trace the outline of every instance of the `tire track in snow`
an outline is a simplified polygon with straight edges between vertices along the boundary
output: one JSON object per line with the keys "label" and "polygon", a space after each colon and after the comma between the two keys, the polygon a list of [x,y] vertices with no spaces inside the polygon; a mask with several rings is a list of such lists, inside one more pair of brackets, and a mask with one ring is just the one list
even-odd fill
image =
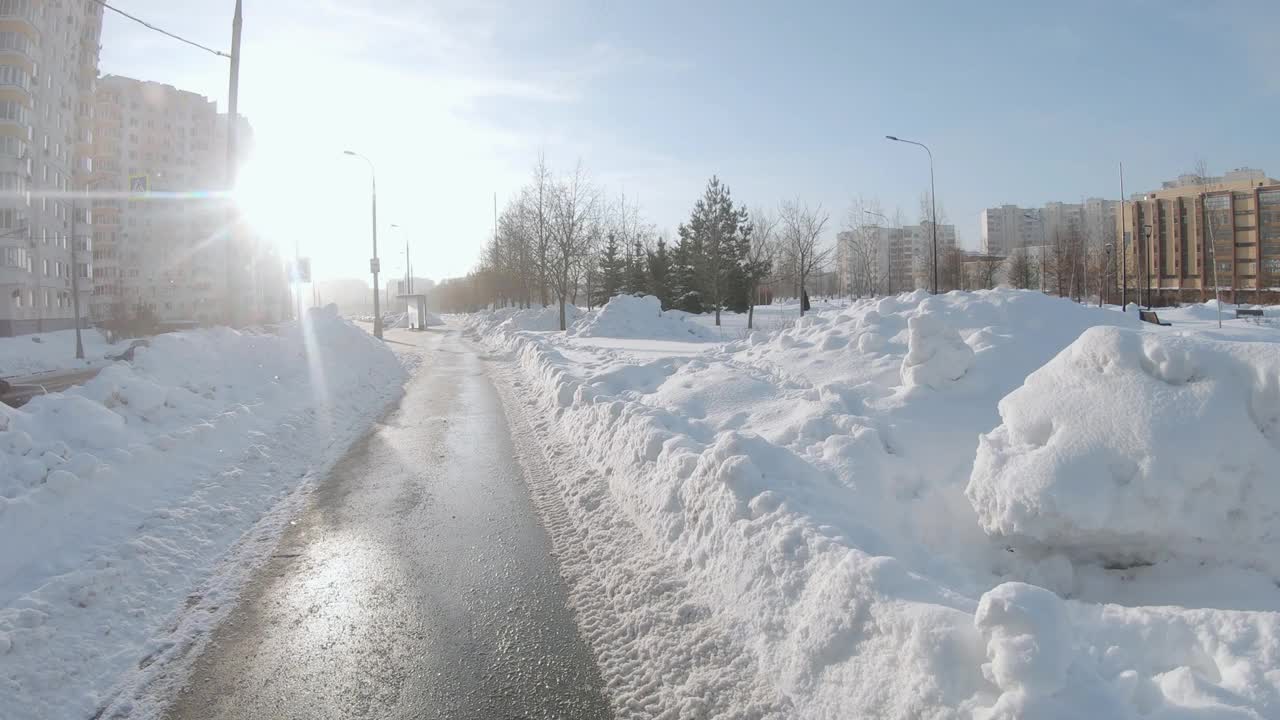
{"label": "tire track in snow", "polygon": [[[491,364],[492,374],[507,411],[515,448],[530,480],[530,491],[554,546],[581,632],[595,653],[613,705],[620,718],[671,720],[678,718],[709,718],[771,720],[795,716],[789,702],[760,671],[751,653],[739,642],[734,620],[708,603],[672,564],[664,559],[626,516],[609,491],[606,478],[595,472],[556,428],[552,419],[534,416],[538,404],[528,397],[517,367]],[[570,513],[565,505],[573,505],[588,512]]]}

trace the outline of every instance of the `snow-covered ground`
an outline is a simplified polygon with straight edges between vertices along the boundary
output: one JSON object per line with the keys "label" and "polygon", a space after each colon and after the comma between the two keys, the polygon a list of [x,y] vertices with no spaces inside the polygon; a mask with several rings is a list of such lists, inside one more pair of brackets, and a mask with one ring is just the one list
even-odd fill
{"label": "snow-covered ground", "polygon": [[[598,557],[651,558],[675,569],[696,595],[674,621],[642,622],[637,633],[681,633],[686,623],[742,646],[744,662],[680,659],[689,676],[668,673],[662,692],[626,684],[633,660],[611,647],[619,633],[588,633],[625,716],[679,716],[684,709],[793,717],[1280,717],[1280,475],[1280,312],[1270,307],[1262,324],[1228,317],[1220,331],[1211,304],[1158,311],[1170,328],[1139,323],[1134,312],[1091,307],[1026,291],[1000,290],[930,296],[921,292],[814,312],[801,320],[785,305],[756,310],[761,329],[748,334],[740,316],[721,317],[725,331],[679,333],[680,324],[707,326],[709,318],[665,313],[635,299],[592,313],[575,312],[569,333],[548,332],[547,311],[502,311],[472,316],[468,328],[496,350],[509,352],[519,376],[512,385],[549,422],[547,446],[571,448],[602,481],[567,472],[556,475],[563,511]],[[655,597],[617,592],[611,613],[641,615]],[[759,676],[747,694],[716,693],[744,666]],[[632,571],[623,562],[594,572],[615,575],[621,589]],[[739,697],[772,698],[765,705],[733,706]],[[600,521],[606,507],[618,508],[621,522]]]}
{"label": "snow-covered ground", "polygon": [[304,325],[283,325],[279,335],[241,333],[223,328],[160,335],[130,363],[114,363],[80,388],[35,398],[19,410],[0,406],[0,678],[0,715],[8,720],[92,717],[122,680],[135,683],[168,658],[181,657],[232,602],[241,576],[271,546],[290,505],[399,397],[406,371],[392,351],[330,309],[309,311]]}
{"label": "snow-covered ground", "polygon": [[127,341],[114,345],[107,343],[104,335],[96,330],[88,329],[81,331],[85,360],[75,359],[75,332],[71,330],[0,338],[0,378],[27,375],[49,371],[87,367],[104,363],[104,356],[121,352],[129,346]]}

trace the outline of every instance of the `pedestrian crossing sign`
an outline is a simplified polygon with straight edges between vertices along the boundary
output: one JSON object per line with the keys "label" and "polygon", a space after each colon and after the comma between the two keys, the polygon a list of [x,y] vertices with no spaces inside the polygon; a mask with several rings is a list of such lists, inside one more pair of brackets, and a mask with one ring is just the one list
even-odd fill
{"label": "pedestrian crossing sign", "polygon": [[145,175],[136,175],[130,177],[130,193],[145,193],[149,192],[149,178]]}

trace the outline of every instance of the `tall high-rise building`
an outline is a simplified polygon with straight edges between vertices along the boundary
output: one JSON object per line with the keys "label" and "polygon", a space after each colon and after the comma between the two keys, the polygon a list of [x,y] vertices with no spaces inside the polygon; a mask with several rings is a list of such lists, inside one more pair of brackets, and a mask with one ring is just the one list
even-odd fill
{"label": "tall high-rise building", "polygon": [[[95,189],[122,192],[126,197],[99,199],[94,206],[94,320],[99,322],[147,309],[162,323],[170,325],[207,324],[226,320],[229,273],[236,273],[233,286],[241,320],[276,320],[278,314],[261,310],[281,308],[283,268],[279,257],[266,251],[244,228],[233,202],[223,192],[227,178],[226,135],[228,120],[207,97],[159,83],[109,75],[100,80],[97,92],[97,130],[94,148]],[[249,153],[252,131],[243,118],[239,119],[237,163]],[[234,244],[229,232],[237,227]]]}
{"label": "tall high-rise building", "polygon": [[[81,190],[92,167],[87,151],[92,141],[93,111],[103,7],[92,0],[0,0],[0,336],[74,328],[73,284],[80,284],[81,300],[87,299],[91,266],[84,228],[73,228],[73,214],[87,219],[67,194]],[[78,243],[85,247],[76,254],[72,249]]]}
{"label": "tall high-rise building", "polygon": [[992,255],[1009,255],[1015,250],[1023,247],[1044,245],[1045,240],[1044,231],[1039,210],[1007,204],[982,211],[980,218],[980,239],[983,252]]}

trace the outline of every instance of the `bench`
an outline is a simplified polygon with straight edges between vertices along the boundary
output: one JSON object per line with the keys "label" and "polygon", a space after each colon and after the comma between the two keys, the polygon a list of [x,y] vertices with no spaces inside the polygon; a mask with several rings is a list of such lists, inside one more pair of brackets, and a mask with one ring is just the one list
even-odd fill
{"label": "bench", "polygon": [[1235,316],[1237,319],[1249,317],[1256,318],[1260,318],[1264,316],[1264,311],[1260,308],[1237,308],[1235,311]]}
{"label": "bench", "polygon": [[1140,311],[1139,316],[1141,321],[1162,326],[1171,326],[1171,323],[1160,321],[1156,312],[1148,310],[1144,311]]}

